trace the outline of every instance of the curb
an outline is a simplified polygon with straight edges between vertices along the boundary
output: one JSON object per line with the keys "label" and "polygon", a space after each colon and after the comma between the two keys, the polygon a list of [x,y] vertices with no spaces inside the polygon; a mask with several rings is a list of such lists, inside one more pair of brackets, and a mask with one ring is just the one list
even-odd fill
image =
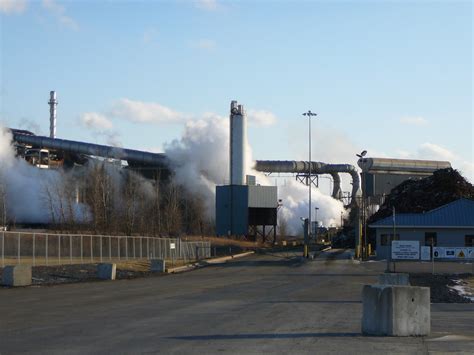
{"label": "curb", "polygon": [[204,266],[215,264],[224,263],[230,260],[241,258],[255,253],[254,251],[246,252],[229,256],[221,257],[212,259],[204,260],[200,262],[195,263],[177,267],[171,268],[166,269],[166,273],[179,273],[193,270],[199,268],[206,267]]}
{"label": "curb", "polygon": [[215,264],[225,262],[230,260],[239,258],[247,256],[256,253],[253,251],[248,251],[250,252],[246,252],[229,256],[221,257],[207,260],[203,261],[206,264]]}

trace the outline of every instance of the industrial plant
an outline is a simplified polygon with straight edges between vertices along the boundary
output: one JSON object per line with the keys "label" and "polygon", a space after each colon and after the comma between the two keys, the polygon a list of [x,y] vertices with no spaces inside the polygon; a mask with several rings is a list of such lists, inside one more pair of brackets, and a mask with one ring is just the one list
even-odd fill
{"label": "industrial plant", "polygon": [[[276,243],[280,216],[279,211],[285,203],[279,195],[278,186],[269,184],[264,177],[288,174],[305,186],[317,188],[320,174],[329,176],[333,184],[331,196],[335,201],[340,201],[349,212],[339,224],[340,233],[345,228],[361,251],[367,253],[367,244],[376,242],[370,239],[365,221],[379,209],[393,188],[406,181],[414,181],[431,176],[436,170],[451,168],[451,163],[444,161],[410,160],[368,157],[362,154],[357,162],[361,172],[353,165],[347,163],[333,164],[315,161],[261,160],[249,161],[246,155],[247,137],[247,116],[244,106],[233,100],[230,105],[229,122],[229,184],[216,184],[213,215],[206,219],[201,209],[201,218],[197,223],[200,227],[192,231],[188,228],[175,229],[176,233],[206,233],[219,236],[239,236],[250,240]],[[37,136],[31,131],[9,128],[17,157],[40,169],[61,169],[81,171],[81,167],[95,164],[112,165],[130,175],[139,176],[142,182],[148,182],[158,190],[161,183],[173,184],[176,174],[174,168],[176,164],[165,153],[155,153],[111,146],[61,139],[57,135],[57,113],[58,99],[56,91],[51,91],[49,102],[49,137]],[[81,184],[71,189],[75,191],[75,203],[90,204],[82,190],[87,190],[87,186]],[[304,231],[303,224],[295,236],[308,232],[309,237],[315,239],[320,224],[315,220],[309,231]],[[341,173],[350,175],[352,190],[344,192],[341,183]],[[176,198],[174,209],[178,211],[193,204],[189,200]],[[183,216],[172,222],[182,224],[184,217],[189,221],[197,218],[186,209]],[[10,215],[9,220],[21,225],[24,221]],[[160,233],[169,233],[174,228],[158,229]],[[171,214],[162,213],[160,225]],[[162,207],[162,202],[158,202],[155,213]],[[149,214],[146,220],[153,219],[153,214]],[[83,220],[89,224],[92,217]],[[209,227],[204,228],[204,219]]]}

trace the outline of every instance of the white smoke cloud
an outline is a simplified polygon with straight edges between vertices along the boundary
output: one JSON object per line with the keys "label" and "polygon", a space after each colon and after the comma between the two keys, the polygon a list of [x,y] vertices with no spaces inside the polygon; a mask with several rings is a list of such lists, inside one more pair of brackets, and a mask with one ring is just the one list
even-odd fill
{"label": "white smoke cloud", "polygon": [[[201,195],[206,203],[207,212],[210,216],[214,216],[215,210],[215,186],[229,182],[229,119],[213,114],[209,114],[198,120],[191,120],[186,123],[184,132],[181,138],[164,145],[165,152],[175,166],[177,182],[183,185],[190,191]],[[308,217],[308,187],[294,181],[289,181],[285,186],[279,186],[279,198],[283,200],[283,205],[278,216],[286,221],[289,233],[296,234],[301,234],[302,230],[300,217]],[[312,199],[313,207],[319,207],[318,220],[326,226],[339,225],[341,212],[346,213],[342,203],[314,188],[312,192]],[[247,165],[246,170],[248,174],[255,175],[260,185],[270,185],[268,178],[262,173],[252,170],[253,165],[251,148],[247,143],[246,148]]]}
{"label": "white smoke cloud", "polygon": [[215,197],[215,186],[219,184],[223,184],[228,181],[229,139],[229,120],[214,114],[209,114],[198,120],[191,120],[186,123],[184,132],[182,137],[164,145],[164,150],[168,157],[173,162],[176,173],[176,180],[190,191],[201,195],[206,204],[207,211],[209,215],[214,215]]}
{"label": "white smoke cloud", "polygon": [[[57,170],[41,169],[32,166],[22,159],[15,157],[15,153],[11,144],[12,138],[11,134],[0,125],[0,182],[6,191],[7,216],[16,223],[48,223],[51,219],[51,211],[50,204],[54,205],[52,210],[56,211],[58,202],[58,196],[52,196],[52,198],[48,199],[45,192],[47,185],[54,191],[64,177]],[[76,220],[87,218],[87,213],[83,205],[76,205],[73,212],[75,215]]]}
{"label": "white smoke cloud", "polygon": [[25,0],[0,0],[0,13],[9,14],[19,14],[23,12],[24,12],[27,7],[27,1]]}
{"label": "white smoke cloud", "polygon": [[[279,196],[282,200],[283,206],[280,211],[280,218],[284,218],[287,221],[290,233],[299,235],[302,231],[302,226],[301,217],[308,218],[308,187],[294,180],[290,180],[286,185],[279,186]],[[347,213],[341,201],[336,200],[329,196],[324,194],[317,188],[312,188],[312,221],[316,220],[324,226],[340,226],[341,212],[345,218]],[[316,206],[318,208],[317,215],[315,210]]]}
{"label": "white smoke cloud", "polygon": [[[202,196],[209,216],[214,216],[215,210],[215,186],[229,183],[229,118],[208,112],[198,119],[190,119],[186,121],[182,137],[163,145],[164,151],[173,163],[176,174],[176,182],[183,185],[191,192]],[[5,157],[1,156],[2,164],[9,164],[14,168],[5,169],[8,173],[8,182],[10,191],[18,191],[13,195],[22,202],[12,204],[24,209],[13,212],[16,216],[26,221],[47,221],[48,217],[44,203],[44,198],[38,188],[39,184],[47,184],[50,180],[59,181],[59,177],[56,172],[34,168],[22,160],[14,158],[10,143],[11,136],[4,134],[1,138],[0,150]],[[294,181],[288,181],[285,186],[279,186],[279,197],[284,201],[278,217],[286,221],[289,233],[298,234],[302,232],[300,217],[308,217],[307,187]],[[312,193],[313,197],[312,203],[314,207],[319,207],[318,220],[326,226],[339,224],[341,212],[345,212],[342,203],[314,188]],[[124,111],[135,112],[143,123],[153,121],[164,112],[165,117],[184,119],[183,115],[157,104],[147,104],[140,102],[134,102]],[[247,143],[246,148],[247,165],[246,172],[256,176],[258,182],[262,185],[270,185],[269,179],[263,174],[252,170],[253,163],[251,147]],[[95,117],[88,121],[100,125],[104,122]],[[132,101],[124,99],[122,102],[128,104]],[[32,203],[25,203],[30,198]],[[28,186],[22,190],[21,186]]]}

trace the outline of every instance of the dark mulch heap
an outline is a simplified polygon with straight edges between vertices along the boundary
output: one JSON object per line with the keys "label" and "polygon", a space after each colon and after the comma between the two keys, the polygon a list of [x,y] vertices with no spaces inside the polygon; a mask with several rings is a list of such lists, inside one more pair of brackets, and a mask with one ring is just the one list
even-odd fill
{"label": "dark mulch heap", "polygon": [[448,286],[453,286],[458,285],[452,280],[457,279],[466,279],[473,276],[470,274],[446,275],[418,274],[410,274],[410,282],[412,286],[417,286],[430,287],[431,291],[431,303],[474,303],[469,299],[460,295],[454,290],[449,288]]}
{"label": "dark mulch heap", "polygon": [[396,213],[419,213],[426,212],[461,198],[474,199],[474,186],[470,183],[455,169],[448,168],[435,171],[432,176],[427,177],[420,180],[407,180],[394,188],[387,197],[384,203],[376,213],[369,218],[368,223],[372,223],[378,220],[392,215],[393,207],[396,209]]}
{"label": "dark mulch heap", "polygon": [[[86,264],[82,265],[69,265],[47,266],[37,266],[32,268],[32,285],[52,285],[59,284],[98,281],[97,275],[97,264]],[[125,270],[117,268],[116,279],[131,279],[152,276],[157,276],[160,274],[148,272]],[[0,267],[0,279],[1,277],[2,270]]]}

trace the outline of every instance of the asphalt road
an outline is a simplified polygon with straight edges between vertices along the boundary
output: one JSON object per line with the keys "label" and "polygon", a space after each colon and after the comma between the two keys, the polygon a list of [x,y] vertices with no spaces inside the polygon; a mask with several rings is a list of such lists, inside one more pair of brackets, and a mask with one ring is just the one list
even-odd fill
{"label": "asphalt road", "polygon": [[361,336],[360,331],[362,285],[375,283],[378,273],[384,270],[385,263],[358,263],[344,259],[348,254],[340,254],[333,258],[330,253],[323,253],[317,260],[306,261],[283,254],[252,256],[224,264],[212,266],[186,273],[141,279],[12,289],[0,289],[0,354],[22,353],[69,354],[100,353],[140,353],[193,354],[236,353],[244,354],[271,353],[419,353],[455,351],[469,353],[474,349],[474,304],[432,304],[432,335],[428,337],[412,337],[402,338]]}

